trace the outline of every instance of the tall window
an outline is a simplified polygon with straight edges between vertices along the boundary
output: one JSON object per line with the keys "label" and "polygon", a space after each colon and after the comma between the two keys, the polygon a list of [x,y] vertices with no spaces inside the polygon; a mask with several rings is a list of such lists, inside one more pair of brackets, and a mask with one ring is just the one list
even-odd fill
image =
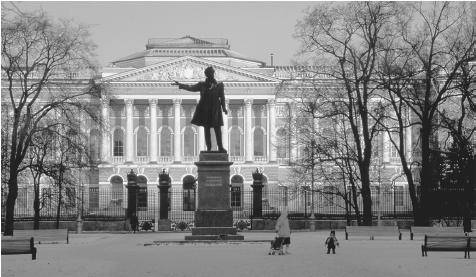
{"label": "tall window", "polygon": [[277,159],[283,159],[288,158],[289,144],[288,132],[287,132],[285,128],[281,128],[277,131],[276,136]]}
{"label": "tall window", "polygon": [[138,211],[145,210],[147,210],[147,179],[146,177],[142,175],[138,175],[137,178],[137,185],[139,186],[139,190],[137,196],[137,207]]}
{"label": "tall window", "polygon": [[124,156],[124,134],[122,130],[121,129],[117,129],[114,131],[113,138],[113,156]]}
{"label": "tall window", "polygon": [[167,127],[163,127],[160,134],[160,147],[159,152],[160,150],[159,156],[172,156],[172,134],[171,130]]}
{"label": "tall window", "polygon": [[183,134],[183,146],[184,144],[183,151],[183,155],[186,156],[196,156],[196,140],[195,133],[192,127],[186,127]]}
{"label": "tall window", "polygon": [[136,135],[136,156],[148,156],[148,146],[149,136],[147,131],[145,127],[142,126],[138,128]]}
{"label": "tall window", "polygon": [[254,156],[265,156],[266,154],[266,137],[263,130],[260,128],[255,128],[254,133]]}
{"label": "tall window", "polygon": [[122,207],[123,197],[123,180],[121,176],[115,176],[111,177],[111,188],[112,186],[111,195],[111,206]]}
{"label": "tall window", "polygon": [[229,144],[230,152],[230,156],[243,156],[243,151],[242,153],[243,145],[243,141],[242,134],[239,128],[235,126],[231,128],[230,135],[230,146]]}
{"label": "tall window", "polygon": [[[399,152],[392,142],[389,139],[390,157],[390,162],[394,163],[398,163],[400,160]],[[399,135],[397,134],[392,134],[391,136],[393,141],[397,144],[397,147],[399,144]]]}
{"label": "tall window", "polygon": [[242,195],[243,179],[242,177],[238,175],[234,175],[231,179],[231,207],[234,208],[241,208],[242,206]]}
{"label": "tall window", "polygon": [[89,187],[89,209],[91,210],[98,209],[99,207],[99,187]]}
{"label": "tall window", "polygon": [[96,129],[94,129],[90,131],[90,143],[89,147],[90,153],[90,157],[91,161],[98,161],[100,158],[100,135],[98,130]]}
{"label": "tall window", "polygon": [[194,211],[195,209],[195,177],[190,175],[188,175],[184,177],[183,182],[183,211]]}

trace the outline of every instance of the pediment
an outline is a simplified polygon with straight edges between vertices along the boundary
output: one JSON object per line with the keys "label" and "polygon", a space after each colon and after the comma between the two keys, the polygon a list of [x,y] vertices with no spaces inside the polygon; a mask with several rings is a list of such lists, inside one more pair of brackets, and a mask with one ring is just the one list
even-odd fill
{"label": "pediment", "polygon": [[113,81],[128,82],[143,81],[166,82],[178,81],[185,82],[197,82],[205,79],[204,71],[208,66],[212,66],[215,70],[215,78],[221,82],[279,82],[279,79],[260,74],[207,60],[188,56],[190,57],[183,57],[137,69],[131,70],[103,78],[103,81]]}

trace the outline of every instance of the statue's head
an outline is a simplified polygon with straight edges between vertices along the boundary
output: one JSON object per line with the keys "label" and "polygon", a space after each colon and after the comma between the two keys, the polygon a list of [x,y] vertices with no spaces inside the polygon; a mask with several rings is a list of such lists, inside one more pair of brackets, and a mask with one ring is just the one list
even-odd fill
{"label": "statue's head", "polygon": [[214,78],[214,74],[215,72],[212,66],[208,67],[207,67],[204,72],[206,77],[210,79],[213,79]]}

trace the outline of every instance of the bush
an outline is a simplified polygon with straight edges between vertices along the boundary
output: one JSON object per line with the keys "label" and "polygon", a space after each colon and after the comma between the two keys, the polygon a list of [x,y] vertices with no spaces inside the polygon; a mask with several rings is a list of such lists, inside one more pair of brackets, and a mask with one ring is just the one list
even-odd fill
{"label": "bush", "polygon": [[182,221],[180,223],[179,221],[176,225],[176,228],[180,229],[181,231],[185,231],[183,230],[187,229],[188,225],[186,222]]}
{"label": "bush", "polygon": [[248,227],[248,223],[246,221],[242,220],[241,220],[236,223],[236,227],[240,230],[247,229]]}

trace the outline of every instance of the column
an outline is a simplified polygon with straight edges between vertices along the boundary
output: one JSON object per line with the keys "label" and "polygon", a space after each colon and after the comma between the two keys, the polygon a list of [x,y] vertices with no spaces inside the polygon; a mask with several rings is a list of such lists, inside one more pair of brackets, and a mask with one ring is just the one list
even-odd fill
{"label": "column", "polygon": [[276,150],[276,128],[275,130],[276,122],[276,109],[275,111],[276,104],[276,100],[274,99],[268,99],[268,143],[269,145],[268,150],[269,148],[268,157],[268,162],[272,162],[272,163],[276,162],[277,155]]}
{"label": "column", "polygon": [[127,153],[126,158],[126,162],[128,163],[132,163],[134,159],[133,158],[133,152],[134,154],[133,147],[134,143],[133,142],[133,104],[134,100],[132,99],[125,99],[126,105],[126,135],[127,135],[126,139],[127,143],[126,152]]}
{"label": "column", "polygon": [[199,152],[205,150],[205,142],[204,127],[200,126],[198,128],[198,142]]}
{"label": "column", "polygon": [[390,161],[390,149],[391,145],[390,138],[388,132],[384,132],[383,135],[383,162],[385,163],[389,163]]}
{"label": "column", "polygon": [[291,149],[290,150],[290,161],[295,162],[293,161],[297,161],[298,157],[298,152],[299,150],[297,142],[297,130],[296,121],[297,123],[296,116],[296,110],[297,108],[295,103],[291,103],[289,104],[290,124],[290,137],[291,135],[290,141],[291,139],[290,145]]}
{"label": "column", "polygon": [[405,129],[405,133],[406,151],[406,156],[407,162],[411,162],[412,160],[412,127],[410,126],[406,128]]}
{"label": "column", "polygon": [[245,137],[246,135],[245,142],[245,162],[253,162],[253,154],[252,135],[252,126],[251,128],[252,122],[252,99],[245,99]]}
{"label": "column", "polygon": [[[229,139],[228,128],[229,130],[228,121],[228,115],[223,114],[223,119],[224,123],[223,127],[222,134],[223,147],[228,150],[229,150]],[[226,99],[225,102],[225,106],[228,112],[230,112],[229,107],[229,99]]]}
{"label": "column", "polygon": [[[111,147],[110,136],[111,138],[110,129],[109,108],[110,103],[109,105],[110,100],[106,97],[102,97],[101,99],[102,121],[102,140],[101,155],[101,159],[103,163],[107,163],[111,162],[110,157],[110,151]],[[82,118],[81,121],[83,121]]]}
{"label": "column", "polygon": [[150,163],[157,163],[157,110],[157,99],[149,99],[150,109],[150,141],[151,139],[150,148]]}
{"label": "column", "polygon": [[181,99],[174,99],[174,151],[174,162],[176,163],[180,163],[181,159],[181,136],[180,123],[181,103]]}

